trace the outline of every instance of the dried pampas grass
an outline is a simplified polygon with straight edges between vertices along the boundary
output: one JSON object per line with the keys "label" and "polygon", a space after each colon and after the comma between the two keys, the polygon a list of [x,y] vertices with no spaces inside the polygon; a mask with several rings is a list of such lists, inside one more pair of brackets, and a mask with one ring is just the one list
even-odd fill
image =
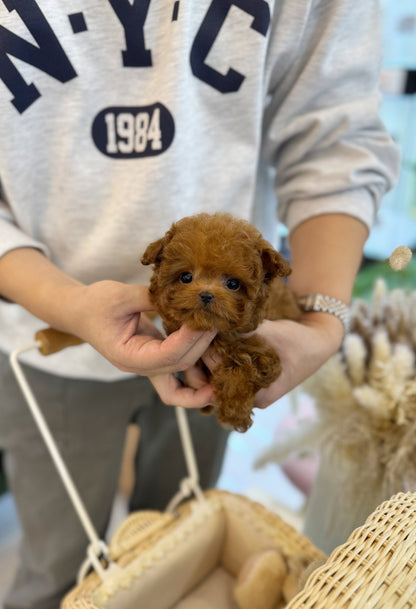
{"label": "dried pampas grass", "polygon": [[387,496],[400,490],[416,488],[416,293],[398,289],[388,291],[382,279],[376,282],[371,303],[359,300],[352,304],[350,333],[345,339],[342,349],[310,379],[304,384],[304,389],[315,399],[321,435],[319,442],[321,451],[332,453],[357,465],[357,476],[362,478],[363,484],[369,476],[380,479],[383,493]]}

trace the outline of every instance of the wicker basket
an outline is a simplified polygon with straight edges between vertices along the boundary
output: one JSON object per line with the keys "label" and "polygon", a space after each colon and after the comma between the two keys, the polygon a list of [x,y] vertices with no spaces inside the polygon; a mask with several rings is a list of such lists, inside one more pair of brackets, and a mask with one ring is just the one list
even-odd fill
{"label": "wicker basket", "polygon": [[[223,600],[232,598],[232,582],[248,554],[273,545],[281,549],[286,557],[304,556],[311,560],[323,559],[323,554],[313,546],[309,540],[262,506],[242,497],[222,491],[212,491],[206,494],[209,506],[205,514],[199,510],[192,514],[192,500],[181,507],[177,519],[168,514],[139,512],[130,516],[116,534],[110,547],[111,554],[123,570],[104,582],[94,572],[68,594],[61,609],[171,609],[234,608],[232,601]],[[277,607],[289,609],[408,609],[416,607],[416,529],[413,525],[416,508],[416,493],[400,493],[378,507],[363,526],[353,532],[347,542],[334,550],[328,559],[309,576],[303,589],[287,605],[282,600]],[[223,584],[218,569],[223,569],[227,577],[222,594],[218,590]],[[215,580],[216,592],[209,591],[209,579]],[[222,518],[226,527],[213,534]],[[215,549],[212,553],[206,551],[208,545]]]}
{"label": "wicker basket", "polygon": [[368,518],[365,524],[354,531],[346,542],[334,550],[324,565],[316,570],[309,578],[303,590],[287,605],[287,609],[410,609],[416,607],[416,529],[414,525],[416,510],[416,493],[399,493],[380,505]]}
{"label": "wicker basket", "polygon": [[[205,494],[205,501],[191,500],[179,507],[176,515],[154,512],[137,512],[128,517],[116,534],[109,548],[111,557],[122,570],[115,571],[103,581],[93,572],[69,593],[64,600],[62,609],[209,609],[237,609],[233,596],[234,587],[242,567],[252,555],[276,547],[288,561],[301,557],[304,564],[325,558],[324,554],[314,547],[312,543],[280,518],[259,504],[239,495],[213,489]],[[272,608],[283,608],[286,604],[282,596]]]}

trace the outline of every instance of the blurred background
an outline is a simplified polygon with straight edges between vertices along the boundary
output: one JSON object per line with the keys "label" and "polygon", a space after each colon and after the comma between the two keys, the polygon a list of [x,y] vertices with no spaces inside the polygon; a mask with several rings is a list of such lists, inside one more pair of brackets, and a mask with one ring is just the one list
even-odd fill
{"label": "blurred background", "polygon": [[414,258],[404,273],[394,273],[383,263],[397,246],[406,245],[414,251],[416,247],[416,7],[413,0],[401,0],[397,2],[390,0],[381,0],[383,11],[383,35],[384,53],[381,86],[383,97],[381,108],[381,115],[389,131],[400,147],[402,154],[402,165],[398,184],[384,199],[377,223],[372,232],[365,248],[365,263],[356,284],[356,295],[369,295],[375,277],[383,276],[391,287],[395,285],[416,287],[416,262]]}

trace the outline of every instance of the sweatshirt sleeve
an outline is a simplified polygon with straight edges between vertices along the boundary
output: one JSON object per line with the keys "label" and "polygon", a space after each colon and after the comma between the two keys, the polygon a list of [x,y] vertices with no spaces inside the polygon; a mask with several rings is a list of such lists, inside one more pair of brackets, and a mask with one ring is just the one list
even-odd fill
{"label": "sweatshirt sleeve", "polygon": [[1,198],[1,189],[0,192],[0,258],[9,251],[23,247],[29,247],[38,249],[48,256],[49,256],[48,248],[43,244],[25,233],[18,225],[10,209],[5,200]]}
{"label": "sweatshirt sleeve", "polygon": [[[289,13],[282,17],[282,28],[276,27],[271,42],[271,57],[280,57],[280,61],[271,66],[268,85],[269,104],[265,114],[264,135],[266,160],[276,168],[276,185],[279,218],[290,230],[308,218],[325,213],[345,213],[359,218],[370,228],[373,223],[383,195],[396,182],[399,166],[398,149],[386,131],[379,117],[380,92],[379,81],[381,66],[381,18],[378,0],[299,0],[297,15]],[[288,31],[297,32],[296,41],[291,43],[291,54],[286,56],[284,69],[278,49]]]}

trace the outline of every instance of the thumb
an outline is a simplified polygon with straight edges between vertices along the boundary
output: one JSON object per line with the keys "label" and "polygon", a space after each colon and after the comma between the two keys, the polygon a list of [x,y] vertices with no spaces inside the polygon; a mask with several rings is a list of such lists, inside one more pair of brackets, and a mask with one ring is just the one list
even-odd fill
{"label": "thumb", "polygon": [[138,312],[145,311],[151,311],[156,309],[153,303],[152,303],[148,287],[143,285],[128,285],[128,289],[126,295],[128,299],[128,303],[135,308]]}

